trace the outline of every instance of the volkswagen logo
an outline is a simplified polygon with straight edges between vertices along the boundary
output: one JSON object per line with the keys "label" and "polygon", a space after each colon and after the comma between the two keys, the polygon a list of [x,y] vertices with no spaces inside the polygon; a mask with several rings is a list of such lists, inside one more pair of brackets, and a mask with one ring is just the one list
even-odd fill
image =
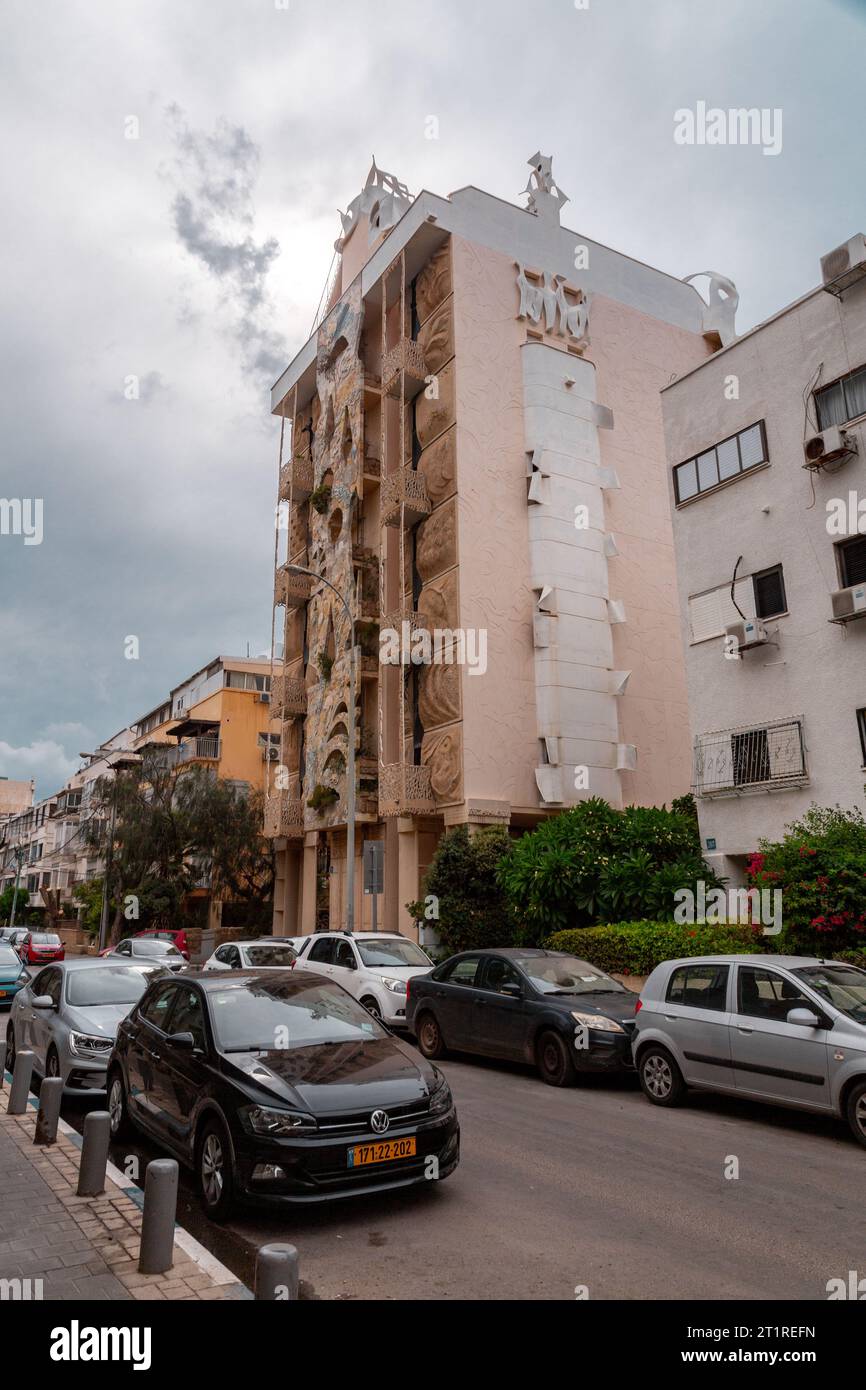
{"label": "volkswagen logo", "polygon": [[372,1130],[378,1134],[382,1134],[386,1132],[389,1127],[390,1120],[388,1114],[382,1110],[377,1110],[372,1113],[370,1121]]}

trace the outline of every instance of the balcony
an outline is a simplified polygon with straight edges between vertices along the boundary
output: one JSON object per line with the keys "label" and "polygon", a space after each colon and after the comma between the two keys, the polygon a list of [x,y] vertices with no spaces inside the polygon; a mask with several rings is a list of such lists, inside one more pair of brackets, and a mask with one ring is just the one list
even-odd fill
{"label": "balcony", "polygon": [[383,765],[380,769],[378,796],[379,815],[383,817],[422,815],[435,812],[436,804],[431,785],[430,769],[426,766],[401,763]]}
{"label": "balcony", "polygon": [[197,737],[184,741],[177,746],[175,761],[178,765],[193,761],[218,761],[221,754],[221,740],[217,737]]}
{"label": "balcony", "polygon": [[405,466],[383,479],[381,487],[380,514],[383,526],[413,526],[429,515],[432,506],[427,493],[425,475],[409,466]]}
{"label": "balcony", "polygon": [[288,460],[281,468],[279,483],[279,501],[302,503],[308,499],[313,490],[313,466],[309,456],[305,455]]}
{"label": "balcony", "polygon": [[414,398],[425,386],[427,373],[423,353],[419,343],[409,338],[402,338],[384,356],[382,367],[382,378],[386,394],[393,397],[399,397],[402,391],[404,399],[408,401]]}
{"label": "balcony", "polygon": [[[384,630],[394,631],[398,635],[402,648],[409,649],[417,633],[427,631],[426,625],[422,615],[414,609],[411,603],[408,602],[381,616],[379,623],[380,635]],[[403,626],[408,623],[408,627]]]}
{"label": "balcony", "polygon": [[695,738],[693,792],[700,797],[733,796],[763,792],[777,792],[808,785],[809,777],[806,761],[803,716],[752,726],[700,734]]}
{"label": "balcony", "polygon": [[289,608],[303,608],[309,600],[314,580],[310,575],[290,573],[285,565],[278,567],[276,573],[274,599],[275,605],[283,605]]}
{"label": "balcony", "polygon": [[266,838],[277,838],[298,839],[304,836],[304,812],[303,803],[298,793],[298,788],[296,784],[290,789],[272,792],[266,800],[264,818],[264,834]]}
{"label": "balcony", "polygon": [[274,675],[271,694],[272,709],[274,716],[285,720],[307,716],[307,690],[304,681],[300,676]]}

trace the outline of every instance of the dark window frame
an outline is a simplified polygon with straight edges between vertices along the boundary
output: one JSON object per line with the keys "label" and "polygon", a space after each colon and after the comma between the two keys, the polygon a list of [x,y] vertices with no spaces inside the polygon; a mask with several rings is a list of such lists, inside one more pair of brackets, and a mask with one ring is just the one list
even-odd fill
{"label": "dark window frame", "polygon": [[[847,394],[845,390],[846,383],[856,377],[866,374],[866,362],[858,367],[813,390],[813,400],[818,428],[821,432],[833,427],[830,423],[822,423],[820,406],[822,397],[828,397],[830,392],[834,391],[841,387],[846,413],[848,408]],[[859,414],[852,415],[837,423],[836,427],[840,428],[857,420],[864,418],[866,411]]]}
{"label": "dark window frame", "polygon": [[860,737],[863,762],[863,766],[866,766],[866,707],[859,709],[856,712]]}
{"label": "dark window frame", "polygon": [[[686,1008],[699,1008],[720,1013],[728,1012],[728,999],[730,980],[730,965],[724,962],[696,962],[691,964],[678,966],[671,972],[665,993],[665,1001]],[[683,995],[686,991],[688,975],[692,972],[705,971],[724,971],[724,981],[723,1002],[719,1005],[705,1003],[695,1004],[671,997],[671,992],[675,981],[680,974],[685,977],[683,989]]]}
{"label": "dark window frame", "polygon": [[857,579],[851,579],[847,571],[847,554],[856,546],[866,547],[866,535],[856,534],[858,535],[849,536],[839,541],[835,545],[837,568],[841,588],[847,588],[866,581],[866,576],[863,580]]}
{"label": "dark window frame", "polygon": [[[784,572],[782,562],[751,574],[755,604],[756,617],[762,620],[771,619],[788,613],[787,595],[784,579]],[[781,592],[782,606],[770,612],[761,612],[759,608],[757,580],[778,573]]]}
{"label": "dark window frame", "polygon": [[[754,421],[677,464],[672,468],[675,503],[678,507],[694,501],[770,463],[767,440],[766,423],[764,418]],[[704,488],[698,486],[697,491],[685,498],[680,498],[679,477],[679,470],[694,464],[698,481],[698,460],[710,453],[715,453],[732,440],[736,440],[740,467],[738,472],[725,479],[718,478],[718,459],[716,459],[717,481]],[[740,438],[757,427],[760,431],[762,450],[762,459],[743,467]]]}

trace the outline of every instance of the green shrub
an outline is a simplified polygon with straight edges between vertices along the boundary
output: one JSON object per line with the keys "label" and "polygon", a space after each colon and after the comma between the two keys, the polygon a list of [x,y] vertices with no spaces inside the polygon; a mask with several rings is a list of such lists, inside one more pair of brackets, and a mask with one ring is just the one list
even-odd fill
{"label": "green shrub", "polygon": [[330,485],[321,482],[313,491],[310,495],[310,502],[313,507],[318,513],[323,515],[327,512],[331,497],[332,489]]}
{"label": "green shrub", "polygon": [[320,811],[334,804],[339,800],[339,792],[334,788],[318,783],[308,800],[307,805],[312,809]]}
{"label": "green shrub", "polygon": [[544,945],[549,949],[570,952],[604,970],[620,974],[646,976],[664,960],[704,955],[764,952],[768,949],[767,939],[749,927],[703,924],[682,926],[670,921],[632,921],[558,932],[545,940]]}
{"label": "green shrub", "polygon": [[845,953],[866,954],[866,823],[860,810],[811,806],[801,820],[788,825],[780,842],[760,841],[759,852],[749,860],[748,883],[758,889],[781,890],[783,931],[774,944],[776,950],[826,957],[847,958]]}
{"label": "green shrub", "polygon": [[[423,885],[424,899],[406,904],[408,910],[418,921],[431,920],[435,926],[445,956],[464,950],[516,944],[520,937],[497,877],[497,866],[510,851],[511,843],[507,831],[500,827],[485,827],[470,835],[466,826],[458,826],[443,835],[437,846]],[[436,916],[428,917],[430,905],[426,899],[432,896]]]}
{"label": "green shrub", "polygon": [[697,822],[687,803],[679,809],[633,806],[619,812],[599,798],[592,798],[548,820],[516,842],[499,867],[499,881],[517,919],[523,922],[530,935],[605,922],[648,919],[667,920],[673,915],[675,890],[686,888],[696,891],[697,882],[702,879],[708,891],[722,883],[701,856]]}

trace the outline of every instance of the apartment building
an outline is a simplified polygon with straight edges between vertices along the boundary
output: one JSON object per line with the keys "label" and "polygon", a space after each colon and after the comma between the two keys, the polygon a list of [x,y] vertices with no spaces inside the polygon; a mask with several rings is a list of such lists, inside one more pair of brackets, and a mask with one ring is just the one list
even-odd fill
{"label": "apartment building", "polygon": [[822,257],[820,285],[679,378],[662,392],[693,747],[693,779],[706,857],[735,882],[742,882],[745,863],[761,837],[776,838],[813,803],[864,808],[866,794],[866,470],[866,240],[860,235]]}
{"label": "apartment building", "polygon": [[[285,666],[271,705],[282,751],[271,780],[265,828],[277,846],[276,931],[345,923],[349,739],[357,753],[355,921],[370,926],[373,894],[362,889],[364,842],[381,841],[385,865],[378,923],[412,932],[405,904],[414,899],[439,837],[448,826],[500,824],[517,833],[591,795],[615,804],[667,802],[688,789],[691,775],[685,686],[659,391],[698,364],[731,337],[737,292],[721,275],[713,278],[707,303],[693,285],[572,232],[560,219],[566,197],[541,153],[531,157],[525,208],[469,186],[444,198],[425,191],[412,198],[401,181],[374,166],[343,217],[336,269],[321,321],[272,389],[272,410],[281,422],[274,636],[284,640]],[[355,624],[356,707],[349,695],[351,619]]]}

